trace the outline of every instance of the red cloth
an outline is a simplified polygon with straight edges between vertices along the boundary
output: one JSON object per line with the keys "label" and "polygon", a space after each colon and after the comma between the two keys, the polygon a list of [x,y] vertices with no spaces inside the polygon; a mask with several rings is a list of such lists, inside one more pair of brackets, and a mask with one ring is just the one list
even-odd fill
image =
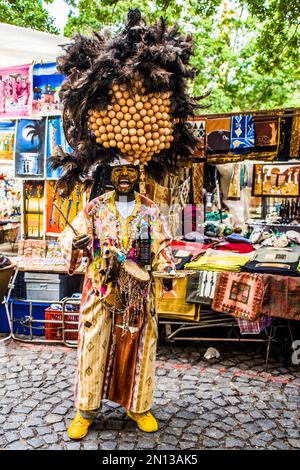
{"label": "red cloth", "polygon": [[171,247],[172,251],[179,250],[185,250],[190,252],[194,255],[198,254],[202,252],[204,253],[207,249],[213,247],[213,244],[205,244],[193,242],[189,242],[177,240],[173,240],[171,243]]}
{"label": "red cloth", "polygon": [[214,249],[219,250],[223,250],[237,252],[242,254],[243,253],[248,253],[254,251],[256,251],[250,243],[226,243],[228,242],[214,246]]}

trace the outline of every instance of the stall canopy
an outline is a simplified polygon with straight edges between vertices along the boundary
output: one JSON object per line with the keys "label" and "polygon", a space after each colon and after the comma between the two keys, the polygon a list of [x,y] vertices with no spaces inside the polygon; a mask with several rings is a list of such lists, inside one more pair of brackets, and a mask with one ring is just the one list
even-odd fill
{"label": "stall canopy", "polygon": [[64,44],[69,41],[69,38],[62,36],[11,25],[3,23],[0,23],[0,42],[1,46],[0,51],[0,66],[6,66],[30,63],[33,61],[39,61],[50,62],[54,61],[61,51],[60,45]]}

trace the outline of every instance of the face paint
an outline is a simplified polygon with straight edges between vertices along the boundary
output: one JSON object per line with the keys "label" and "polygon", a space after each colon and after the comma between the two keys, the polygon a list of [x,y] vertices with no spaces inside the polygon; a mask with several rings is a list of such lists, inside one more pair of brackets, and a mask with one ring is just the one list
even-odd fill
{"label": "face paint", "polygon": [[135,166],[131,165],[121,165],[113,168],[111,178],[112,183],[117,193],[127,195],[133,192],[136,184],[139,178],[139,174],[138,170]]}

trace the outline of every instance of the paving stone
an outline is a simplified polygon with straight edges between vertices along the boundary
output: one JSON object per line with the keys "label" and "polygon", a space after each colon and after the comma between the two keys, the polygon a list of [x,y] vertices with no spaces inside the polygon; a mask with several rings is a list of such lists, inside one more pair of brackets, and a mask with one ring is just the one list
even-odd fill
{"label": "paving stone", "polygon": [[290,439],[288,438],[287,440],[291,447],[292,446],[294,448],[300,449],[300,439]]}
{"label": "paving stone", "polygon": [[24,439],[26,439],[34,437],[34,433],[32,429],[30,428],[23,428],[20,432],[21,437]]}
{"label": "paving stone", "polygon": [[28,440],[27,439],[27,443],[35,449],[41,448],[44,444],[43,440],[42,440],[38,438],[33,438]]}
{"label": "paving stone", "polygon": [[117,444],[115,441],[107,441],[105,442],[104,442],[100,444],[100,448],[103,450],[114,450],[116,448]]}
{"label": "paving stone", "polygon": [[243,448],[245,444],[245,440],[244,442],[243,440],[231,437],[227,437],[225,441],[225,447],[228,448]]}

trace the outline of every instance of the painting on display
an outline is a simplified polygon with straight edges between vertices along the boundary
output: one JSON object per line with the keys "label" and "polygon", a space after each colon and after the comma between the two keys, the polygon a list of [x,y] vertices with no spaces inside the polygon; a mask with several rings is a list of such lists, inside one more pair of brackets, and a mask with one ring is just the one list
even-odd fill
{"label": "painting on display", "polygon": [[23,194],[24,208],[23,212],[24,216],[23,225],[23,238],[35,238],[39,239],[43,238],[44,230],[43,231],[44,225],[44,181],[34,180],[26,180],[23,184]]}
{"label": "painting on display", "polygon": [[300,164],[269,164],[258,164],[254,165],[253,184],[253,196],[280,197],[298,197],[300,194],[299,180],[300,168]]}
{"label": "painting on display", "polygon": [[47,121],[47,133],[46,156],[46,177],[49,179],[59,179],[61,172],[61,168],[54,170],[51,167],[48,160],[50,156],[57,156],[57,146],[62,146],[63,149],[65,149],[65,140],[63,131],[61,118],[58,116],[54,117],[49,117]]}
{"label": "painting on display", "polygon": [[61,103],[59,97],[59,91],[65,76],[57,72],[55,61],[54,63],[35,64],[33,68],[33,95],[32,108],[34,114],[45,115],[60,113],[61,108]]}
{"label": "painting on display", "polygon": [[0,159],[11,160],[13,159],[14,144],[15,138],[15,121],[0,121]]}
{"label": "painting on display", "polygon": [[60,233],[65,228],[66,224],[65,219],[55,207],[54,202],[59,207],[69,222],[73,220],[83,208],[84,194],[84,186],[77,184],[74,190],[69,197],[64,198],[59,195],[56,190],[56,181],[51,180],[46,182],[46,233]]}
{"label": "painting on display", "polygon": [[22,119],[18,121],[16,134],[15,157],[15,177],[35,177],[40,178],[44,176],[44,163],[45,141],[45,118],[40,120],[28,119]]}
{"label": "painting on display", "polygon": [[8,119],[28,116],[31,112],[31,80],[30,65],[17,65],[19,66],[0,67],[0,118]]}

